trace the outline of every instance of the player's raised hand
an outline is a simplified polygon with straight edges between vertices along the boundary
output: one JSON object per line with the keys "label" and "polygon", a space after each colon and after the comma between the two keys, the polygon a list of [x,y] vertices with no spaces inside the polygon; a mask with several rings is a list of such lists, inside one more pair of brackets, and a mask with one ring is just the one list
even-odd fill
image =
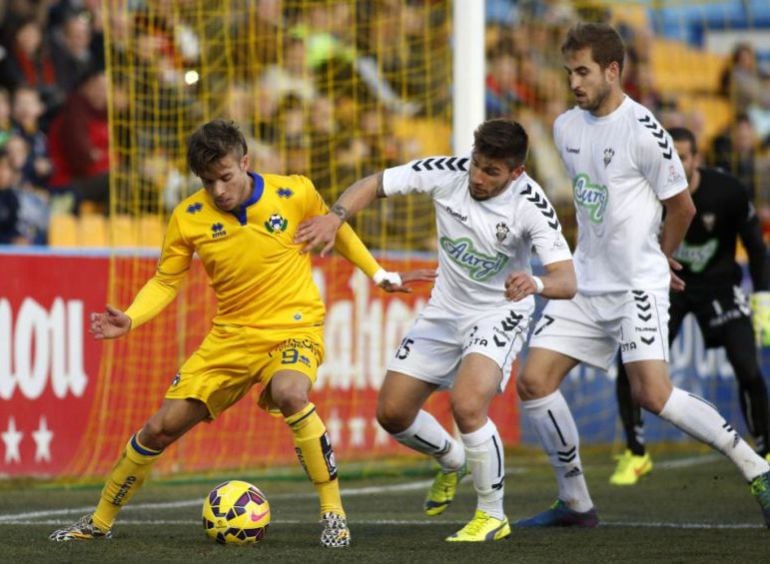
{"label": "player's raised hand", "polygon": [[671,278],[670,281],[670,287],[672,291],[679,292],[684,291],[685,287],[685,282],[675,273],[683,268],[679,262],[672,258],[668,256],[668,262],[669,262]]}
{"label": "player's raised hand", "polygon": [[437,277],[437,272],[433,269],[417,269],[398,273],[387,273],[394,276],[388,276],[378,283],[378,286],[387,292],[392,293],[398,292],[401,293],[411,293],[412,289],[408,285],[418,282],[433,282]]}
{"label": "player's raised hand", "polygon": [[307,219],[300,224],[294,237],[294,243],[305,243],[300,252],[306,253],[320,248],[320,256],[324,256],[333,249],[335,242],[337,231],[341,224],[340,218],[334,214],[328,214],[317,216]]}
{"label": "player's raised hand", "polygon": [[91,313],[90,318],[90,333],[97,339],[110,339],[120,337],[130,330],[132,321],[124,312],[109,305],[107,305],[104,313],[98,312]]}

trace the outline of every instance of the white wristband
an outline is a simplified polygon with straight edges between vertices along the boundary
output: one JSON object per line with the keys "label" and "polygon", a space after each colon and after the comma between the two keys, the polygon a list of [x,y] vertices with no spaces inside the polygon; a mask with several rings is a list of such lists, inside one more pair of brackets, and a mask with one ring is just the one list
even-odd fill
{"label": "white wristband", "polygon": [[536,294],[540,294],[543,292],[544,288],[544,284],[540,277],[536,276],[532,276],[532,278],[536,288],[535,291]]}
{"label": "white wristband", "polygon": [[387,282],[395,286],[401,286],[402,282],[401,278],[398,272],[390,272],[383,269],[379,269],[373,276],[372,278],[375,284],[379,286],[383,282]]}

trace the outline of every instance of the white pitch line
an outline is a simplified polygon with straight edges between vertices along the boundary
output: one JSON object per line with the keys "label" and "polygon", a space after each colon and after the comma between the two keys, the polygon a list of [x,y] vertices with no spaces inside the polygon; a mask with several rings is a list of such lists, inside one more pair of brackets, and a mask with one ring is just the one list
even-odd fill
{"label": "white pitch line", "polygon": [[[50,518],[72,515],[80,515],[93,511],[93,506],[77,508],[44,510],[9,514],[0,514],[0,525],[59,525],[61,521]],[[668,523],[664,522],[646,523],[602,522],[601,526],[615,526],[667,528],[714,529],[731,529],[764,528],[760,525],[750,524],[709,524],[687,523]],[[423,490],[432,484],[432,480],[423,480],[414,482],[384,486],[371,486],[359,488],[343,488],[340,493],[345,497],[351,497],[392,492]],[[131,504],[123,508],[122,512],[143,510],[174,509],[201,505],[201,501],[197,499],[171,502],[159,502]],[[715,453],[656,463],[656,469],[672,469],[699,465],[712,462],[719,459],[721,455]],[[355,522],[361,524],[390,525],[429,525],[462,524],[466,521],[434,521],[365,520]],[[131,525],[150,524],[189,525],[194,521],[156,520],[140,520],[120,519],[120,525]],[[269,499],[301,499],[316,498],[316,493],[271,494]],[[513,468],[506,471],[506,475],[521,474],[528,472],[527,468]],[[301,523],[300,521],[278,520],[277,523]]]}
{"label": "white pitch line", "polygon": [[[728,530],[765,529],[765,525],[743,523],[721,524],[689,523],[659,522],[624,522],[620,521],[610,522],[602,521],[599,527],[660,528],[710,530]],[[384,526],[456,526],[464,524],[468,521],[460,520],[424,520],[364,519],[351,522],[352,527],[367,525]],[[189,527],[197,524],[198,520],[142,520],[120,519],[119,526],[144,525],[176,525]],[[59,520],[20,520],[0,522],[0,527],[4,525],[36,525],[57,526],[62,524]],[[299,525],[312,523],[312,521],[302,520],[276,519],[271,522],[276,525]]]}
{"label": "white pitch line", "polygon": [[[381,493],[405,491],[422,490],[432,485],[432,480],[385,486],[342,489],[341,494],[345,497],[351,497]],[[93,505],[88,507],[48,510],[42,510],[11,514],[0,514],[0,524],[30,519],[70,515],[87,513],[93,510]],[[162,502],[140,503],[128,505],[121,510],[122,512],[129,511],[146,510],[173,509],[201,505],[201,499],[170,502]],[[296,493],[271,494],[269,499],[313,499],[318,495],[314,492]],[[126,522],[121,519],[121,523]]]}

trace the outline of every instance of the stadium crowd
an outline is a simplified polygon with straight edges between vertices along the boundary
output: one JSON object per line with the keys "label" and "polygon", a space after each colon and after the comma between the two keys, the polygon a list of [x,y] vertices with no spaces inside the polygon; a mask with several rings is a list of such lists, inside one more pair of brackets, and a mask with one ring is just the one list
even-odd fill
{"label": "stadium crowd", "polygon": [[[300,3],[260,0],[250,3],[248,21],[232,21],[233,37],[252,42],[232,49],[237,78],[228,85],[216,107],[197,94],[204,84],[212,92],[220,75],[190,77],[189,72],[210,55],[197,27],[174,3],[137,0],[109,0],[110,78],[106,76],[104,1],[98,0],[9,0],[0,6],[0,244],[45,244],[51,214],[109,213],[110,171],[121,171],[125,157],[115,146],[141,148],[139,169],[120,176],[131,181],[116,182],[117,213],[157,213],[171,210],[193,182],[181,155],[173,153],[180,128],[219,111],[238,123],[247,137],[255,170],[307,174],[330,202],[355,178],[427,154],[447,151],[450,92],[445,83],[451,69],[439,60],[424,60],[446,36],[424,30],[445,28],[450,16],[445,2],[370,0],[364,2]],[[623,89],[653,111],[665,127],[686,126],[696,134],[708,163],[730,170],[752,189],[768,236],[770,232],[770,92],[752,46],[741,42],[725,61],[721,82],[708,94],[729,101],[731,118],[725,130],[707,135],[710,116],[690,104],[683,93],[668,91],[656,77],[652,52],[656,37],[647,18],[627,18],[605,7],[581,8],[566,0],[488,0],[485,45],[487,61],[486,116],[515,116],[532,136],[530,167],[562,216],[568,235],[571,229],[571,187],[559,162],[551,136],[552,121],[571,103],[557,46],[567,27],[579,18],[610,21],[619,28],[628,46]],[[366,243],[375,246],[382,236],[407,248],[431,249],[432,219],[408,234],[396,219],[411,202],[388,202],[364,216],[356,225]],[[130,81],[160,99],[159,109],[128,104]],[[150,112],[161,110],[166,118],[161,128]],[[259,64],[246,64],[236,59],[252,57],[258,52]],[[435,124],[422,134],[416,122]],[[112,130],[108,118],[108,97],[113,111]],[[431,73],[408,71],[430,67]],[[388,41],[399,35],[406,41]]]}

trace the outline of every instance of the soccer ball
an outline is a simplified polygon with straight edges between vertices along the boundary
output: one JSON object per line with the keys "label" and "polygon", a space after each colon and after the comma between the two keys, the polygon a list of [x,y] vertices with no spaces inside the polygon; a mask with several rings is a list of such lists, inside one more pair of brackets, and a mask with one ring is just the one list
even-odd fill
{"label": "soccer ball", "polygon": [[269,504],[263,493],[255,486],[244,481],[233,480],[222,483],[213,488],[204,501],[202,513],[202,520],[205,532],[211,538],[221,544],[247,544],[259,542],[264,536],[271,519]]}

